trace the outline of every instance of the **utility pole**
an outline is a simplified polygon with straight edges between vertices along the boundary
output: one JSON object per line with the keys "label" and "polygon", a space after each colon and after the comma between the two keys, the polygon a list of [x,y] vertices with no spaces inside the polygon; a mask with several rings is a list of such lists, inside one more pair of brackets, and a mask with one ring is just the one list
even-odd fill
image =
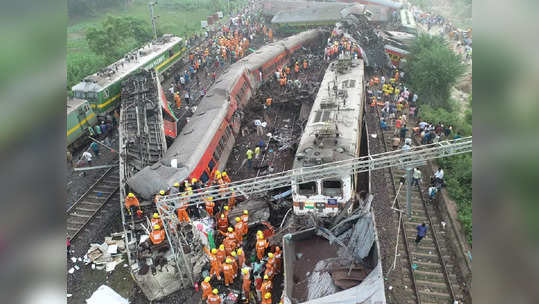
{"label": "utility pole", "polygon": [[151,20],[153,29],[154,39],[155,41],[157,38],[157,34],[156,23],[155,21],[157,17],[155,16],[154,15],[154,6],[157,5],[157,1],[153,1],[155,2],[150,2],[149,5],[151,16]]}

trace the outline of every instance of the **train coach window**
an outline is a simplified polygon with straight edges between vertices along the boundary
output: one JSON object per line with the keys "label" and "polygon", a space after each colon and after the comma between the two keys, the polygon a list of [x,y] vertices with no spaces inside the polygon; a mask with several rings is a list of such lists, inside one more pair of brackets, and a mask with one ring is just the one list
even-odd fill
{"label": "train coach window", "polygon": [[302,195],[310,195],[317,194],[317,186],[316,182],[309,182],[305,183],[299,184],[299,194]]}
{"label": "train coach window", "polygon": [[214,165],[215,167],[215,162],[212,160],[210,160],[208,166],[210,172],[213,171]]}
{"label": "train coach window", "polygon": [[204,171],[202,175],[200,177],[200,181],[201,179],[202,183],[206,183],[209,179],[208,174]]}
{"label": "train coach window", "polygon": [[322,183],[322,194],[328,196],[341,196],[342,194],[342,183],[341,181],[333,180],[324,180]]}

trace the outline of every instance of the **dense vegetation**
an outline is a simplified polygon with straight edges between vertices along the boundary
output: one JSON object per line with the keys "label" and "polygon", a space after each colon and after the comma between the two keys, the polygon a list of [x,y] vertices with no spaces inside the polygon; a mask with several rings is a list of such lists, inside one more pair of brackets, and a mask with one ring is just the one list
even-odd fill
{"label": "dense vegetation", "polygon": [[[446,42],[438,36],[420,35],[412,46],[408,67],[409,71],[406,83],[419,97],[420,113],[421,120],[436,123],[440,122],[453,126],[453,135],[458,134],[462,137],[472,135],[472,123],[471,96],[469,109],[461,116],[457,103],[450,100],[450,90],[464,71],[464,67],[459,56],[449,49]],[[438,160],[439,165],[444,169],[448,194],[456,201],[458,208],[458,217],[463,226],[468,242],[472,243],[472,154],[466,154]]]}
{"label": "dense vegetation", "polygon": [[[69,0],[68,4],[70,23],[67,40],[67,90],[85,77],[94,73],[108,65],[116,61],[129,51],[141,46],[152,38],[152,32],[149,9],[147,0]],[[158,34],[169,33],[186,37],[201,30],[200,21],[218,11],[226,12],[228,2],[224,0],[162,0],[155,6]],[[246,2],[245,0],[230,0],[230,7],[232,11]]]}

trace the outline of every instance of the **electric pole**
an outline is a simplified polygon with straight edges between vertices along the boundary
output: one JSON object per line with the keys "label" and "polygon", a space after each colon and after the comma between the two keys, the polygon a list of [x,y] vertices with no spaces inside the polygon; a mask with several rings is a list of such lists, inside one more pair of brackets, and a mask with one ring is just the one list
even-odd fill
{"label": "electric pole", "polygon": [[154,6],[157,5],[157,1],[153,1],[155,2],[150,2],[149,5],[151,16],[151,20],[153,29],[154,39],[155,40],[157,39],[157,35],[156,22],[155,22],[157,18],[158,17],[154,16]]}

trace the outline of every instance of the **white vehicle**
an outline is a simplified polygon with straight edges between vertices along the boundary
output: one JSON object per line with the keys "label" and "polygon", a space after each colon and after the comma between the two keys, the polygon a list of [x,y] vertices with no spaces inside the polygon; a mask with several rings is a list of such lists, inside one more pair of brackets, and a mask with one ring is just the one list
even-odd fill
{"label": "white vehicle", "polygon": [[[359,156],[362,127],[362,120],[364,96],[364,62],[360,59],[346,59],[340,62],[342,68],[345,61],[351,62],[342,73],[337,70],[338,61],[330,64],[326,72],[313,106],[297,150],[294,161],[294,168],[306,168],[331,162],[348,160]],[[356,191],[357,177],[350,173],[343,171],[342,176],[298,184],[293,182],[292,188],[294,213],[300,215],[312,212],[320,216],[335,216],[353,196]]]}

